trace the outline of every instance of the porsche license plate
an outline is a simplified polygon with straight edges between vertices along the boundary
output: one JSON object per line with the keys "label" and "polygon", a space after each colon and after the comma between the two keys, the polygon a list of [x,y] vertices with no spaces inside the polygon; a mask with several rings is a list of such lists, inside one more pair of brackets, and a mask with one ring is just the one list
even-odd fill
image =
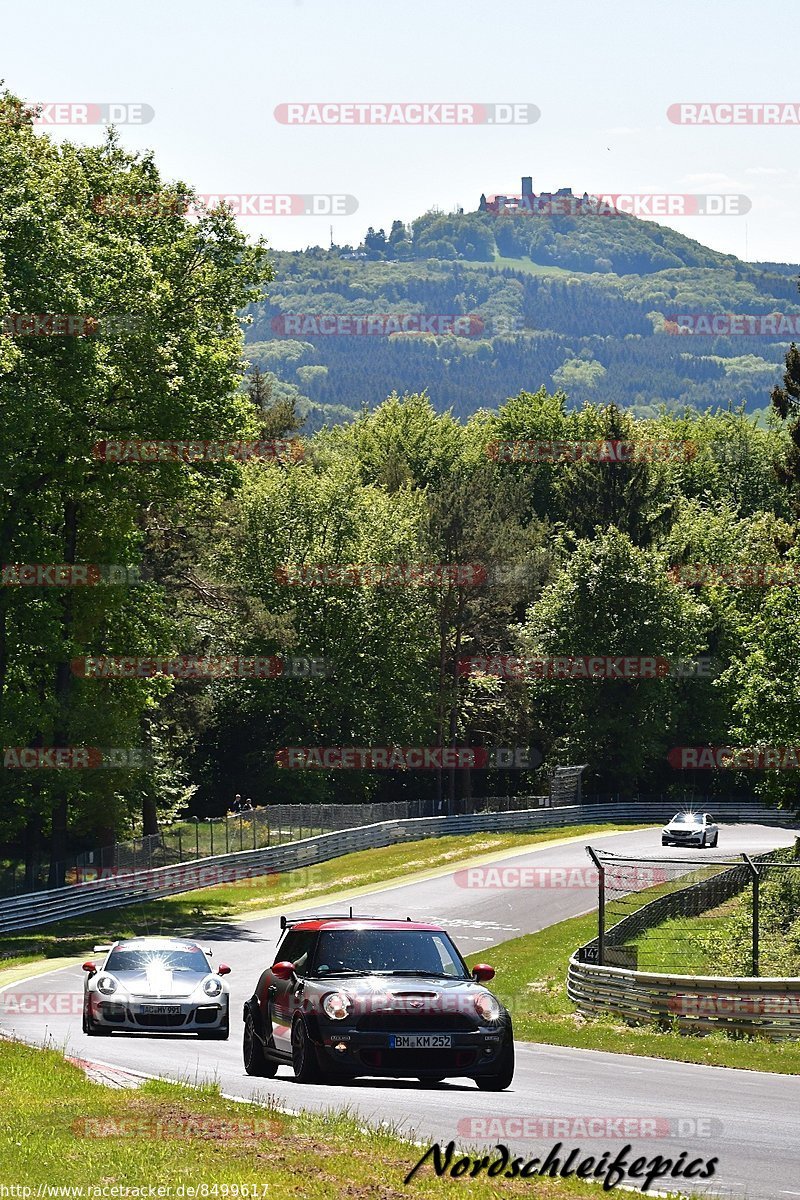
{"label": "porsche license plate", "polygon": [[168,1005],[140,1004],[140,1013],[144,1015],[180,1015],[181,1011],[180,1005]]}
{"label": "porsche license plate", "polygon": [[411,1034],[407,1035],[394,1035],[390,1037],[390,1047],[398,1049],[412,1048],[417,1049],[436,1049],[451,1048],[452,1042],[451,1035],[435,1034]]}

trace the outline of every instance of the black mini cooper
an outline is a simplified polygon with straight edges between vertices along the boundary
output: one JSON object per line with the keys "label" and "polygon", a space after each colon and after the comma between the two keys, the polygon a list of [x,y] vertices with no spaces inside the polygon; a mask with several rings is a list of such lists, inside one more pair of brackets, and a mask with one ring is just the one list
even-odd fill
{"label": "black mini cooper", "polygon": [[470,1077],[485,1091],[501,1091],[510,1085],[515,1071],[511,1015],[482,983],[494,977],[494,968],[479,964],[470,971],[445,930],[433,924],[360,917],[319,916],[281,921],[282,932],[273,964],[262,973],[254,993],[244,1006],[243,1062],[248,1075],[273,1077],[281,1064],[290,1065],[300,1083],[365,1076],[413,1077],[428,1083],[450,1077]]}

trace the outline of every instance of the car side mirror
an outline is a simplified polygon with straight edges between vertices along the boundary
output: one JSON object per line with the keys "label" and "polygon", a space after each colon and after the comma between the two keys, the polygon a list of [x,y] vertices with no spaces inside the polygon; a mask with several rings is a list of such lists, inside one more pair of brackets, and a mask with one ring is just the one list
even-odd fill
{"label": "car side mirror", "polygon": [[491,966],[487,964],[476,964],[472,970],[472,974],[476,981],[480,983],[488,982],[495,977],[495,969]]}
{"label": "car side mirror", "polygon": [[220,977],[231,973],[231,969],[228,965],[224,964],[220,964],[217,973]]}
{"label": "car side mirror", "polygon": [[82,964],[82,970],[88,973],[90,976],[96,973],[97,969],[95,963],[91,961],[87,961]]}
{"label": "car side mirror", "polygon": [[281,961],[273,965],[271,969],[273,974],[279,979],[287,981],[292,979],[295,974],[295,967],[293,963],[288,961]]}

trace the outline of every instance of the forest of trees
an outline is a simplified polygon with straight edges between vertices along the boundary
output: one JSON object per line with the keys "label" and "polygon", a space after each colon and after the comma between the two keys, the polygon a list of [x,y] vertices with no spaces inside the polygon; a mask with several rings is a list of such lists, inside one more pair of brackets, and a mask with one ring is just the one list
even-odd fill
{"label": "forest of trees", "polygon": [[[667,318],[685,313],[800,314],[794,278],[711,251],[669,230],[628,217],[587,219],[561,234],[556,259],[501,258],[487,263],[455,258],[376,259],[354,262],[325,250],[274,255],[275,282],[265,300],[249,309],[248,358],[268,374],[276,396],[294,399],[310,432],[331,421],[349,420],[364,405],[375,406],[391,391],[426,390],[435,408],[465,419],[481,407],[497,405],[523,388],[567,389],[571,403],[617,404],[640,416],[655,415],[663,405],[668,411],[734,405],[757,415],[786,350],[788,337],[675,335],[676,325]],[[476,318],[470,337],[446,333],[393,333],[388,336],[285,336],[280,325],[286,314],[356,316],[391,314],[467,314]],[[567,270],[585,239],[587,221],[612,257],[604,268],[587,262]],[[438,223],[456,229],[472,220],[498,224],[498,246],[504,218],[437,217]],[[622,246],[643,272],[630,274],[615,252]],[[671,248],[668,256],[657,258],[662,242]],[[527,218],[507,219],[515,228]]]}
{"label": "forest of trees", "polygon": [[[113,140],[91,149],[40,137],[15,98],[0,101],[0,302],[5,314],[78,314],[99,321],[98,331],[66,336],[0,336],[0,565],[0,716],[4,769],[0,775],[0,842],[30,862],[44,850],[59,864],[72,848],[154,829],[177,814],[219,815],[237,790],[257,802],[388,799],[447,792],[456,811],[464,796],[546,789],[547,772],[558,763],[588,763],[586,790],[627,795],[693,787],[703,794],[757,793],[774,800],[797,794],[791,772],[677,771],[667,757],[679,745],[793,745],[800,725],[800,587],[734,586],[718,575],[692,587],[675,578],[679,565],[778,563],[800,572],[798,530],[800,356],[775,354],[770,378],[759,376],[760,404],[773,412],[767,429],[736,405],[729,375],[714,360],[684,364],[685,379],[717,389],[720,412],[666,411],[637,416],[602,397],[580,403],[581,363],[628,372],[645,407],[661,400],[674,339],[642,338],[651,355],[626,359],[623,340],[599,343],[596,357],[581,354],[584,295],[544,281],[491,276],[534,314],[545,282],[577,364],[553,390],[512,339],[499,338],[475,370],[503,361],[510,399],[444,411],[424,393],[433,360],[411,338],[404,347],[414,386],[393,370],[383,341],[368,338],[383,402],[363,409],[356,355],[340,365],[353,390],[330,392],[353,418],[318,429],[303,424],[296,387],[253,366],[242,333],[242,311],[268,316],[292,280],[282,257],[246,240],[224,208],[190,221],[149,157],[129,155]],[[290,770],[275,756],[287,746],[536,746],[544,761],[536,771]],[[192,680],[166,675],[102,680],[75,669],[75,661],[106,655],[323,659],[325,671],[292,677]],[[569,680],[460,670],[461,659],[637,655],[711,664],[707,671],[648,679]],[[105,462],[94,449],[108,439],[232,440],[297,438],[297,452],[274,460]],[[498,445],[552,442],[689,446],[667,460],[643,450],[633,461],[528,461],[498,452]],[[14,564],[115,564],[137,569],[132,586],[21,586]],[[20,769],[19,748],[128,747],[144,757],[112,769]],[[291,586],[292,572],[321,566],[442,566],[432,583],[330,582]],[[323,386],[318,359],[275,339],[305,387]],[[598,291],[608,302],[593,315],[602,328],[621,306],[630,322],[646,321],[640,302]],[[91,206],[92,197],[132,195],[154,200],[138,207]],[[557,336],[537,342],[544,357]]]}

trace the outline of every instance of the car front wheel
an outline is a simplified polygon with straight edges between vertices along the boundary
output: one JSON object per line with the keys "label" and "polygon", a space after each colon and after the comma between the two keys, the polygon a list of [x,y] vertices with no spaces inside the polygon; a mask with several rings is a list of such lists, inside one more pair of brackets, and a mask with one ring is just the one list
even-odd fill
{"label": "car front wheel", "polygon": [[110,1036],[112,1031],[109,1027],[96,1025],[87,1014],[84,1020],[84,1032],[89,1036]]}
{"label": "car front wheel", "polygon": [[504,1048],[494,1074],[475,1077],[478,1089],[486,1091],[502,1091],[509,1087],[513,1079],[515,1064],[513,1041]]}
{"label": "car front wheel", "polygon": [[309,1037],[303,1017],[297,1017],[293,1025],[291,1038],[292,1054],[292,1064],[296,1080],[301,1083],[309,1083],[319,1081],[322,1075],[315,1047]]}
{"label": "car front wheel", "polygon": [[248,1013],[246,1018],[243,1039],[243,1058],[247,1075],[273,1078],[277,1071],[278,1063],[266,1057],[263,1047],[256,1034],[252,1016]]}

